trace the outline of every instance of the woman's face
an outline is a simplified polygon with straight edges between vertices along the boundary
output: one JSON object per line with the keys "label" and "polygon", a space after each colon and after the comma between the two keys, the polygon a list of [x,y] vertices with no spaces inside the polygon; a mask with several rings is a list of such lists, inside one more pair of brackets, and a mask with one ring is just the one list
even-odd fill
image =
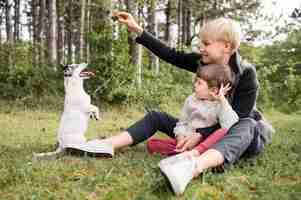
{"label": "woman's face", "polygon": [[224,63],[228,50],[227,43],[226,43],[222,41],[204,40],[202,40],[200,46],[200,53],[202,57],[202,62],[206,64],[226,64]]}

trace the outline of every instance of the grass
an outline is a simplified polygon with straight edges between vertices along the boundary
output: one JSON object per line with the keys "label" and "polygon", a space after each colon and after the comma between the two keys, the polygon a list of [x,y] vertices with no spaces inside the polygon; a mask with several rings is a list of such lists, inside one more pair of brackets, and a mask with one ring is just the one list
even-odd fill
{"label": "grass", "polygon": [[[1,137],[0,144],[0,199],[65,199],[94,200],[98,199],[109,200],[134,200],[185,199],[189,200],[198,199],[206,200],[225,199],[233,200],[270,199],[300,199],[301,191],[301,115],[296,114],[288,115],[274,111],[267,113],[267,117],[275,126],[277,130],[272,143],[265,151],[254,159],[242,160],[232,168],[223,173],[206,172],[202,178],[195,179],[188,187],[184,195],[180,197],[175,197],[166,184],[158,169],[157,164],[162,157],[148,155],[143,144],[118,151],[113,159],[99,159],[95,158],[66,156],[56,160],[32,161],[33,152],[53,151],[60,114],[59,109],[43,110],[12,109],[5,108],[0,112],[0,133]],[[91,121],[87,134],[89,138],[114,135],[144,115],[140,110],[123,107],[109,109],[102,114],[102,121],[98,122]],[[176,115],[178,110],[166,110]]]}

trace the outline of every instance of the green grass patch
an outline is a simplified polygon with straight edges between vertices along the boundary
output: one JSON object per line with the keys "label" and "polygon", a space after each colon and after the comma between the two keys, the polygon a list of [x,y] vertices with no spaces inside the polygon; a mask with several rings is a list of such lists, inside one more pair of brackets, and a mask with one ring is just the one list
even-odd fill
{"label": "green grass patch", "polygon": [[[0,146],[0,199],[64,199],[95,200],[99,199],[108,200],[142,200],[183,199],[187,200],[200,199],[204,200],[227,199],[231,200],[274,199],[300,199],[301,191],[301,115],[294,114],[288,115],[274,111],[268,112],[267,117],[274,125],[277,130],[272,142],[263,153],[253,159],[243,160],[224,173],[215,173],[208,171],[200,178],[195,179],[188,187],[184,195],[180,197],[175,197],[166,184],[158,169],[157,164],[162,157],[148,155],[143,144],[116,152],[116,156],[112,159],[105,159],[82,157],[68,156],[53,160],[33,161],[32,156],[33,152],[42,152],[54,150],[56,141],[56,133],[59,123],[61,112],[54,109],[46,110],[39,109],[33,110],[14,108],[0,110],[0,133],[1,137]],[[90,121],[87,133],[88,138],[114,135],[124,129],[144,115],[143,111],[127,107],[104,109],[102,115],[102,120],[98,122]],[[167,112],[177,115],[179,110],[177,109],[170,110],[166,107]]]}

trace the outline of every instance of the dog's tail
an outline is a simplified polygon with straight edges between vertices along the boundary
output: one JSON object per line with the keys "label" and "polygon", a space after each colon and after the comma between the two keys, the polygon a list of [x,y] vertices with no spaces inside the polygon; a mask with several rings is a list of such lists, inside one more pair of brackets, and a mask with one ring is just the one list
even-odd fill
{"label": "dog's tail", "polygon": [[56,159],[61,156],[65,153],[65,150],[59,147],[55,150],[57,151],[42,153],[33,153],[33,159],[36,160],[51,160]]}

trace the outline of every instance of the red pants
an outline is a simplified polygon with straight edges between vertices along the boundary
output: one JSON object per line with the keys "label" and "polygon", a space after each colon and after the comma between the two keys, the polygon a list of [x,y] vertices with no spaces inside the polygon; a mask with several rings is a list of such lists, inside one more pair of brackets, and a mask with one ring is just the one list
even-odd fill
{"label": "red pants", "polygon": [[[169,138],[167,139],[159,139],[153,138],[155,139],[149,139],[147,142],[147,149],[150,154],[158,153],[162,155],[166,155],[168,156],[172,155],[177,154],[176,149],[177,142],[176,139]],[[207,150],[213,145],[223,138],[226,134],[227,133],[227,129],[218,129],[211,134],[204,140],[199,143],[194,149],[198,150],[200,154],[201,154]]]}

